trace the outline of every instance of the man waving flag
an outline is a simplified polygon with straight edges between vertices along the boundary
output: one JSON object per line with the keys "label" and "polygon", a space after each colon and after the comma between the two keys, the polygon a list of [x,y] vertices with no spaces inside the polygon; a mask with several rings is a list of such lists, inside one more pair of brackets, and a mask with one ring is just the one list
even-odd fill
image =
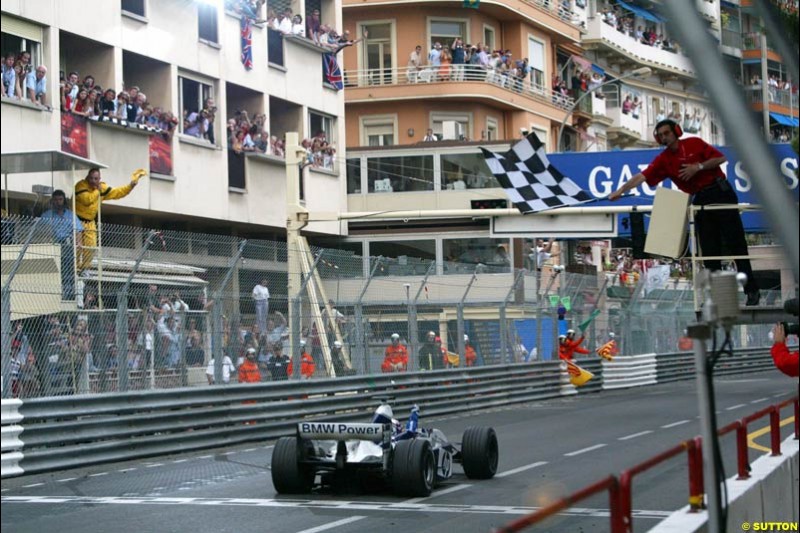
{"label": "man waving flag", "polygon": [[506,192],[512,202],[523,214],[534,213],[560,207],[580,204],[594,199],[550,164],[547,158],[544,145],[533,132],[524,139],[516,143],[507,153],[497,153],[481,148],[489,168]]}

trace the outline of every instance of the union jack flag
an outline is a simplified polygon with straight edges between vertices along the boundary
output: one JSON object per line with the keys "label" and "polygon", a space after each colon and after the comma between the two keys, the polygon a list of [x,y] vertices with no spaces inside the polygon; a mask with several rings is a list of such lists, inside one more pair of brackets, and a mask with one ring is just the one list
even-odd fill
{"label": "union jack flag", "polygon": [[246,70],[251,70],[253,67],[252,44],[252,24],[251,19],[243,15],[240,20],[241,38],[241,60],[243,65]]}
{"label": "union jack flag", "polygon": [[329,53],[327,54],[323,54],[323,73],[325,81],[333,86],[338,90],[342,90],[344,87],[342,73],[338,64],[335,54]]}

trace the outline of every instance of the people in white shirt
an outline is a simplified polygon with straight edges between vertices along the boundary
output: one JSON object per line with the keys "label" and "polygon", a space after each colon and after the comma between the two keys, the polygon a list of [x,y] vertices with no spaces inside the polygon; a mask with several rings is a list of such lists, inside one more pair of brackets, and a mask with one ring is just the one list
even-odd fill
{"label": "people in white shirt", "polygon": [[[230,383],[231,374],[235,369],[232,360],[227,355],[223,357],[222,366],[222,381],[226,384]],[[206,374],[209,385],[214,384],[215,362],[213,358],[209,362],[206,370]]]}

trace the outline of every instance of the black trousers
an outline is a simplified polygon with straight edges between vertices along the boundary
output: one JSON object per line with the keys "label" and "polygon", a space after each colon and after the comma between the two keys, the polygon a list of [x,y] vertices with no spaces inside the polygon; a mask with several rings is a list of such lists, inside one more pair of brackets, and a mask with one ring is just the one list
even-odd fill
{"label": "black trousers", "polygon": [[[740,256],[748,255],[748,251],[743,224],[738,209],[699,211],[695,213],[695,227],[701,250],[702,256],[723,256],[723,243],[731,255]],[[738,204],[738,198],[730,183],[724,182],[721,188],[718,183],[695,194],[692,203],[696,206],[701,206],[713,204]],[[738,272],[746,274],[748,279],[745,288],[745,292],[758,291],[758,285],[754,277],[751,264],[749,259],[735,259]],[[721,260],[705,260],[704,265],[710,270],[721,270]]]}

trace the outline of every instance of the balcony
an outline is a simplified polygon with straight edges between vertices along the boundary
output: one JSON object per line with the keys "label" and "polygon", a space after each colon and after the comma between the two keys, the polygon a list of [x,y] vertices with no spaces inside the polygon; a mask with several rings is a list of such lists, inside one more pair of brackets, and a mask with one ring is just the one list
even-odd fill
{"label": "balcony", "polygon": [[707,20],[711,22],[714,22],[718,20],[719,6],[719,2],[716,0],[697,0],[696,4],[698,12]]}
{"label": "balcony", "polygon": [[425,68],[416,73],[405,67],[394,69],[347,70],[344,74],[346,91],[345,96],[346,103],[360,103],[398,100],[440,98],[456,101],[472,101],[486,99],[490,105],[509,110],[530,111],[532,104],[544,105],[540,110],[547,113],[550,119],[560,121],[565,111],[573,107],[573,99],[556,92],[547,87],[536,85],[529,79],[518,79],[466,65],[461,72],[451,69],[448,77],[443,77],[435,68]]}
{"label": "balcony", "polygon": [[587,24],[587,32],[583,44],[586,49],[594,49],[601,53],[605,51],[627,59],[635,66],[647,66],[662,72],[686,78],[695,78],[694,68],[689,58],[682,54],[643,44],[634,38],[618,31],[611,26],[603,22],[600,17],[596,17]]}
{"label": "balcony", "polygon": [[[742,39],[743,44],[742,48],[743,52],[742,58],[746,59],[760,59],[762,52],[761,40],[762,34],[758,32],[750,32],[742,34]],[[766,54],[768,60],[779,62],[782,62],[781,56],[777,53],[767,41],[767,47]]]}
{"label": "balcony", "polygon": [[630,114],[623,113],[621,107],[614,107],[607,110],[607,114],[608,118],[613,120],[613,125],[607,129],[608,138],[617,146],[629,146],[647,138],[644,131],[646,127],[644,113],[637,118]]}
{"label": "balcony", "polygon": [[[770,110],[778,113],[795,116],[798,109],[798,94],[787,90],[768,88],[768,95]],[[748,86],[744,88],[746,98],[753,108],[759,111],[763,109],[762,87],[759,84],[754,86]]]}

